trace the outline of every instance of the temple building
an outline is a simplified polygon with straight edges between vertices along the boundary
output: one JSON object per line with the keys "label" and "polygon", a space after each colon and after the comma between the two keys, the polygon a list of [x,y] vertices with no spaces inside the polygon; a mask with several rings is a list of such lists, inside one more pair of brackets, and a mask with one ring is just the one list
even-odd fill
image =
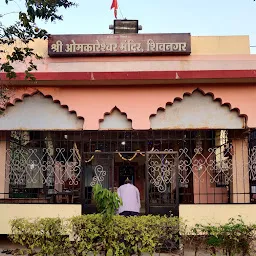
{"label": "temple building", "polygon": [[173,214],[184,218],[191,224],[201,221],[214,220],[218,222],[242,215],[246,221],[255,221],[256,201],[256,143],[254,130],[256,126],[256,56],[250,53],[249,36],[192,36],[188,34],[139,34],[87,35],[53,35],[47,40],[37,40],[31,46],[44,59],[35,61],[39,69],[34,73],[36,81],[24,80],[25,63],[15,63],[17,78],[9,82],[1,72],[0,79],[8,85],[8,101],[1,103],[0,126],[0,234],[10,233],[9,220],[18,217],[64,217],[97,212],[92,195],[92,188],[96,183],[114,191],[129,177],[141,193],[141,214]]}

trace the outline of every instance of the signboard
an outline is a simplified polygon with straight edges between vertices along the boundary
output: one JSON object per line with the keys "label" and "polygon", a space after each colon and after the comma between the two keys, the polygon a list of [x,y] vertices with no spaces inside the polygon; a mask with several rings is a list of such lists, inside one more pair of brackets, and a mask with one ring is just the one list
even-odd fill
{"label": "signboard", "polygon": [[85,56],[128,55],[190,55],[191,51],[191,35],[187,33],[185,34],[127,34],[95,35],[50,35],[48,42],[48,53],[50,57],[72,57]]}

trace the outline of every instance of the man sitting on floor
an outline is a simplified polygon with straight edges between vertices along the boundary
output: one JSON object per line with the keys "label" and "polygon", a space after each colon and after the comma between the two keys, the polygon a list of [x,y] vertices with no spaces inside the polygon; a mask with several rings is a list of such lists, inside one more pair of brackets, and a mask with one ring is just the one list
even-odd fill
{"label": "man sitting on floor", "polygon": [[120,186],[117,191],[118,194],[121,199],[122,199],[123,205],[121,206],[120,207],[118,211],[120,215],[127,216],[138,216],[139,214],[141,205],[140,204],[140,194],[138,188],[132,184],[131,185],[131,181],[127,178],[124,185]]}

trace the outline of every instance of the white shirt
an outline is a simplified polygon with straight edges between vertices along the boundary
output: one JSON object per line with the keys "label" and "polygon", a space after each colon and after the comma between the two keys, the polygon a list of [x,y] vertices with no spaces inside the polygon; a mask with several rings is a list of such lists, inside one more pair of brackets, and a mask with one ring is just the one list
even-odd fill
{"label": "white shirt", "polygon": [[123,205],[119,207],[118,213],[122,213],[124,211],[131,211],[139,213],[141,205],[140,204],[140,194],[138,188],[133,185],[128,183],[123,185],[118,188],[117,192],[120,198],[122,199]]}

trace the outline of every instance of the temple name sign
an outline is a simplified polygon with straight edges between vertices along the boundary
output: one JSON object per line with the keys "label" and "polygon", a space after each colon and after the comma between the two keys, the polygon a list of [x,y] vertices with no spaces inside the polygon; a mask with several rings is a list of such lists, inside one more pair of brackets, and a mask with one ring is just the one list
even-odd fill
{"label": "temple name sign", "polygon": [[91,35],[50,35],[48,42],[48,53],[50,57],[72,57],[87,56],[134,55],[190,55],[191,51],[191,35],[187,33],[178,34],[131,34]]}

